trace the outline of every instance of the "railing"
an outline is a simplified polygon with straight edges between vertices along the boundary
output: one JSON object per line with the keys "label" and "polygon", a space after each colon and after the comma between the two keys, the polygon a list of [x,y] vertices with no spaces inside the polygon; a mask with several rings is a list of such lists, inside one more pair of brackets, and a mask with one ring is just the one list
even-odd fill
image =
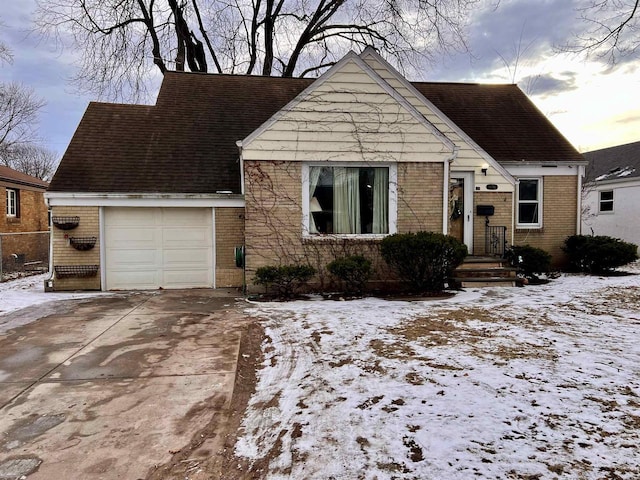
{"label": "railing", "polygon": [[486,225],[485,244],[485,254],[495,256],[503,257],[506,249],[506,235],[507,227],[503,226],[493,226],[488,224],[488,221]]}

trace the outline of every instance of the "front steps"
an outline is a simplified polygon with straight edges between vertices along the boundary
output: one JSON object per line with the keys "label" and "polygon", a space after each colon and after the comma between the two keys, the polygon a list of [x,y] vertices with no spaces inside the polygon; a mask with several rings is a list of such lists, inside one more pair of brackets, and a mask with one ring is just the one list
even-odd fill
{"label": "front steps", "polygon": [[468,256],[465,260],[454,272],[451,282],[452,286],[459,288],[502,287],[523,286],[523,280],[516,275],[517,269],[509,266],[506,260],[495,257],[486,257]]}

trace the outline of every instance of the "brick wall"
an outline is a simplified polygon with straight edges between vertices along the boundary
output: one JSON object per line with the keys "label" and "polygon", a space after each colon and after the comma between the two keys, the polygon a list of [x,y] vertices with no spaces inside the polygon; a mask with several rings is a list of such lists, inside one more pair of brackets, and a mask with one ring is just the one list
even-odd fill
{"label": "brick wall", "polygon": [[13,188],[19,191],[20,217],[8,217],[6,210],[6,186],[0,186],[0,227],[0,233],[6,233],[42,231],[48,230],[48,208],[44,200],[44,192],[22,188]]}
{"label": "brick wall", "polygon": [[[319,270],[316,287],[322,289],[332,289],[332,280],[323,267],[330,261],[341,256],[361,254],[372,260],[377,274],[374,281],[392,278],[389,269],[379,255],[379,239],[347,239],[335,237],[322,237],[302,238],[302,164],[298,162],[264,161],[245,161],[245,179],[246,185],[245,230],[247,254],[246,261],[247,282],[252,290],[257,290],[251,286],[255,270],[261,266],[287,264],[310,264]],[[398,164],[398,231],[402,233],[423,230],[441,232],[442,226],[443,176],[443,165],[430,163]]]}
{"label": "brick wall", "polygon": [[562,267],[567,260],[561,248],[566,237],[576,233],[577,219],[577,194],[578,182],[576,176],[545,176],[543,180],[543,226],[539,229],[516,229],[514,244],[519,245],[528,244],[545,250],[552,255],[552,262],[554,267]]}
{"label": "brick wall", "polygon": [[[54,226],[52,230],[53,246],[53,262],[54,268],[58,265],[100,265],[99,211],[99,207],[52,207],[52,217],[63,216],[79,216],[80,220],[78,227],[71,230],[62,230]],[[100,278],[100,270],[95,276],[83,278],[72,277],[66,278],[54,278],[54,290],[97,290],[101,289]],[[93,236],[97,237],[97,241],[93,249],[85,251],[79,251],[70,245],[68,237],[87,237]]]}
{"label": "brick wall", "polygon": [[442,232],[443,190],[443,183],[444,167],[442,163],[404,163],[398,165],[398,233],[422,231]]}
{"label": "brick wall", "polygon": [[215,240],[216,250],[216,286],[221,288],[224,287],[238,287],[242,286],[243,278],[243,272],[242,268],[238,268],[235,263],[235,247],[244,245],[244,208],[215,208],[215,232],[216,236]]}
{"label": "brick wall", "polygon": [[486,239],[486,217],[476,215],[478,205],[494,205],[494,215],[488,218],[491,226],[503,226],[507,227],[506,238],[508,244],[511,244],[512,224],[513,196],[512,192],[474,192],[474,227],[473,250],[472,255],[485,255]]}

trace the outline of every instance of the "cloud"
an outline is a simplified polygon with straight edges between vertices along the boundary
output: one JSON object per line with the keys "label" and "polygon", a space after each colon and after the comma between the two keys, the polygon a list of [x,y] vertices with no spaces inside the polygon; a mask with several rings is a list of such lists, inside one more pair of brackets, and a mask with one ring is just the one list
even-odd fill
{"label": "cloud", "polygon": [[521,79],[518,83],[528,95],[537,95],[543,97],[555,95],[578,89],[577,78],[578,74],[574,72],[562,72],[559,76],[552,74],[531,75]]}

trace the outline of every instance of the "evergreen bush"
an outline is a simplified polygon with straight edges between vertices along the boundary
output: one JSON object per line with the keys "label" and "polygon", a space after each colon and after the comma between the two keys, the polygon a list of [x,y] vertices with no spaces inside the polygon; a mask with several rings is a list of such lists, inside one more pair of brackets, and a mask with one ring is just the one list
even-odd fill
{"label": "evergreen bush", "polygon": [[597,274],[604,274],[612,272],[616,268],[625,265],[638,259],[637,245],[623,241],[619,239],[607,236],[597,236],[573,235],[566,239],[563,249],[568,257],[570,268],[575,271]]}
{"label": "evergreen bush", "polygon": [[372,262],[363,256],[359,255],[354,255],[346,257],[338,258],[327,264],[327,270],[336,278],[340,280],[346,293],[361,295],[364,291],[367,283],[371,277],[373,272],[372,266]]}
{"label": "evergreen bush", "polygon": [[446,282],[451,276],[455,268],[462,263],[468,252],[465,245],[453,237],[438,233],[421,231],[416,233],[395,234],[384,238],[381,244],[381,253],[384,259],[397,273],[401,280],[405,282],[411,291],[418,293],[425,292],[439,292],[444,290]]}
{"label": "evergreen bush", "polygon": [[254,279],[254,283],[265,286],[267,291],[272,290],[277,297],[287,299],[293,297],[299,290],[304,285],[315,275],[316,269],[308,265],[284,265],[282,266],[267,266],[258,268],[255,273]]}

